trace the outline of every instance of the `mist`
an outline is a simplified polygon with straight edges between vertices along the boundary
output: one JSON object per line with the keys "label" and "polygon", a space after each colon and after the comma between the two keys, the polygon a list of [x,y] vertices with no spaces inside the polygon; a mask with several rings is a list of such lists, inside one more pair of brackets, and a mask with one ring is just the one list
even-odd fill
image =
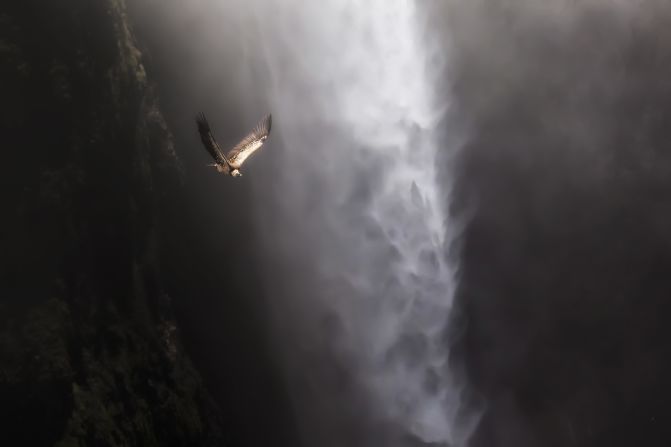
{"label": "mist", "polygon": [[[567,1],[323,2],[276,1],[222,2],[206,0],[184,3],[143,1],[134,6],[139,29],[146,34],[164,105],[192,180],[189,192],[222,227],[211,226],[205,237],[217,241],[220,232],[242,240],[221,252],[239,256],[240,297],[253,303],[276,363],[302,445],[392,446],[421,445],[525,446],[637,444],[664,445],[669,436],[657,421],[666,414],[668,364],[665,326],[668,258],[668,135],[670,7],[663,1]],[[193,129],[193,113],[206,112],[222,145],[234,142],[265,113],[272,112],[274,128],[266,147],[248,165],[241,182],[229,182],[203,170],[209,161]]]}
{"label": "mist", "polygon": [[[324,437],[352,445],[402,445],[404,436],[417,441],[440,444],[462,444],[473,422],[461,419],[460,390],[451,372],[444,335],[454,291],[454,266],[446,262],[445,251],[455,232],[445,215],[446,190],[440,189],[435,168],[438,152],[452,149],[438,146],[436,128],[449,105],[449,98],[434,95],[446,61],[444,42],[428,38],[423,27],[426,12],[409,2],[372,2],[361,4],[334,1],[312,6],[303,2],[262,4],[253,12],[268,88],[266,92],[270,108],[278,117],[276,140],[282,146],[265,175],[275,179],[271,194],[266,185],[258,184],[254,198],[266,249],[278,257],[266,270],[277,301],[272,304],[277,330],[288,344],[283,350],[290,359],[287,375],[301,420],[306,427],[307,445],[315,445]],[[282,295],[276,281],[278,271],[289,283]],[[325,362],[328,367],[322,372],[314,366]],[[299,257],[297,265],[285,262]]]}
{"label": "mist", "polygon": [[[407,1],[357,3],[337,0],[317,3],[261,1],[248,2],[198,2],[168,7],[145,3],[139,15],[140,28],[161,26],[144,21],[148,14],[162,16],[177,35],[188,23],[191,61],[182,75],[195,83],[206,81],[214,95],[196,106],[205,109],[222,145],[240,135],[229,131],[228,119],[249,125],[265,112],[273,113],[273,134],[263,155],[251,162],[245,185],[248,204],[242,205],[251,215],[264,298],[263,310],[304,445],[463,445],[477,423],[477,412],[470,413],[462,401],[463,382],[449,363],[448,322],[456,281],[456,266],[447,254],[460,226],[446,215],[449,183],[439,182],[437,162],[454,156],[459,146],[439,141],[451,100],[443,83],[448,57],[448,42],[429,28],[429,7]],[[161,46],[176,37],[162,37],[169,30],[154,28]],[[222,182],[207,194],[232,194]],[[179,106],[197,108],[192,99],[185,99]],[[207,154],[197,154],[204,164]]]}
{"label": "mist", "polygon": [[469,378],[487,404],[471,446],[622,445],[667,445],[670,432],[658,419],[668,417],[668,299],[668,270],[669,88],[671,7],[667,1],[592,1],[581,2],[481,1],[447,5],[438,19],[452,38],[450,72],[453,108],[469,133],[454,170],[452,207],[471,214],[460,242],[460,277],[454,307],[468,320],[468,327],[452,353],[465,361]]}

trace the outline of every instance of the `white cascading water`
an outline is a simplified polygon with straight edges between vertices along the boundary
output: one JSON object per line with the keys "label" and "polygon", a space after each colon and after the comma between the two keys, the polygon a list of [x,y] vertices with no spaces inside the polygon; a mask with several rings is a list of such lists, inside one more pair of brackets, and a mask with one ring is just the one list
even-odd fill
{"label": "white cascading water", "polygon": [[[246,44],[252,65],[261,66],[264,90],[252,95],[266,101],[274,116],[274,128],[266,150],[265,180],[254,181],[261,225],[283,264],[304,298],[286,296],[275,313],[279,320],[290,320],[281,330],[294,333],[295,344],[286,348],[295,358],[299,349],[337,352],[338,360],[376,420],[395,426],[416,444],[462,446],[474,423],[458,418],[461,411],[460,391],[448,365],[448,347],[444,337],[455,286],[454,267],[447,263],[445,254],[451,234],[446,213],[447,194],[437,180],[436,163],[439,148],[436,126],[446,111],[445,96],[434,95],[438,77],[443,75],[444,49],[425,35],[418,5],[412,0],[322,0],[318,2],[295,0],[255,0],[243,22],[248,29]],[[339,329],[323,342],[319,337],[321,315],[334,316]],[[303,413],[319,412],[309,401],[301,403]],[[369,428],[368,439],[376,440],[375,428]],[[338,445],[312,440],[307,444]],[[300,271],[296,259],[301,258],[305,269]],[[260,161],[254,174],[261,177]],[[249,82],[249,92],[259,84]],[[271,294],[282,286],[271,286]]]}

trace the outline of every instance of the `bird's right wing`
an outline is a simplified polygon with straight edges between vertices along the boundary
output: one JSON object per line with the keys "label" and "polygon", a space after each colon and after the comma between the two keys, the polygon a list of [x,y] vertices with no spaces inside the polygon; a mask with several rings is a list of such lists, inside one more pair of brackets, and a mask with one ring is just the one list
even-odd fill
{"label": "bird's right wing", "polygon": [[204,114],[200,113],[196,119],[201,140],[207,150],[218,164],[225,164],[227,161],[221,149],[215,139],[212,133],[208,122]]}

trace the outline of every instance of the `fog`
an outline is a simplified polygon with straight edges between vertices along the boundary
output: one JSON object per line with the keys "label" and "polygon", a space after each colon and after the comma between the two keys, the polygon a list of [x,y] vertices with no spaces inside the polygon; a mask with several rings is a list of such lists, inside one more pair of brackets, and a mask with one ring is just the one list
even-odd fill
{"label": "fog", "polygon": [[[671,10],[665,0],[623,1],[607,0],[538,2],[531,0],[308,2],[275,0],[163,2],[144,0],[134,7],[139,29],[151,37],[149,55],[162,87],[161,98],[181,144],[177,146],[193,177],[190,191],[233,241],[221,262],[242,264],[237,282],[254,281],[244,299],[255,303],[278,365],[303,445],[389,446],[432,445],[540,446],[545,445],[612,445],[625,437],[628,421],[654,445],[666,445],[663,430],[649,421],[663,409],[663,381],[640,384],[667,375],[662,313],[669,284],[656,276],[668,263],[668,158],[664,154],[668,122]],[[245,176],[237,182],[203,171],[209,161],[194,130],[193,113],[206,112],[222,145],[232,144],[266,112],[273,113],[273,130],[266,146],[243,169]],[[209,227],[207,237],[217,241],[217,230]],[[634,370],[639,361],[648,366],[638,375]]]}
{"label": "fog", "polygon": [[[347,445],[403,445],[399,435],[430,443],[458,445],[465,441],[473,421],[460,419],[460,389],[450,370],[445,332],[454,291],[454,266],[446,262],[445,251],[455,233],[443,207],[448,191],[440,188],[436,174],[437,152],[456,149],[438,146],[436,129],[449,105],[449,98],[435,94],[446,60],[445,44],[423,30],[426,12],[407,1],[364,3],[335,1],[318,3],[258,2],[251,15],[256,33],[247,43],[250,54],[260,52],[259,65],[265,69],[267,106],[276,114],[275,157],[261,175],[274,180],[271,192],[267,183],[254,183],[254,202],[267,249],[277,257],[268,269],[269,296],[276,296],[274,315],[289,363],[287,375],[301,422],[306,427],[307,445],[317,445],[326,434],[337,445],[347,439]],[[288,284],[281,294],[276,278],[279,271]],[[317,365],[328,363],[322,372]]]}
{"label": "fog", "polygon": [[668,142],[671,3],[664,1],[560,1],[544,2],[500,0],[452,4],[439,19],[452,38],[450,73],[454,110],[469,129],[453,178],[453,207],[474,210],[460,241],[460,275],[455,307],[468,317],[468,329],[452,353],[466,359],[469,378],[488,404],[471,446],[625,445],[668,445],[669,431],[657,418],[668,416],[668,299],[669,282],[661,272],[669,270],[669,173]]}
{"label": "fog", "polygon": [[[456,283],[456,267],[445,255],[459,228],[445,213],[450,183],[438,183],[436,164],[439,156],[455,154],[459,146],[440,143],[438,127],[444,128],[450,95],[435,93],[441,88],[448,57],[447,41],[428,28],[429,9],[408,0],[361,2],[335,0],[319,2],[258,0],[250,2],[193,2],[168,8],[145,2],[139,22],[168,31],[145,17],[151,13],[168,19],[175,34],[188,38],[192,60],[181,68],[185,79],[208,82],[212,96],[199,105],[208,115],[221,145],[231,144],[265,112],[273,113],[273,131],[266,147],[246,166],[245,186],[249,192],[244,212],[251,212],[262,279],[269,330],[305,445],[414,445],[418,442],[436,445],[463,445],[478,419],[475,412],[471,418],[461,401],[463,384],[450,366],[447,324]],[[237,194],[222,178],[210,194]],[[224,114],[240,125],[232,132],[230,122],[220,124]],[[167,99],[194,108],[194,99]],[[161,34],[161,45],[180,38]]]}

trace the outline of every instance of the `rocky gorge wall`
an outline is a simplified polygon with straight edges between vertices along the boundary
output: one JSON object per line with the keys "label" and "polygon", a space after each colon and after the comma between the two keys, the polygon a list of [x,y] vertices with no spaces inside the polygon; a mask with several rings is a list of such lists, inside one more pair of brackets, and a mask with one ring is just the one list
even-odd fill
{"label": "rocky gorge wall", "polygon": [[86,1],[74,0],[63,2],[11,1],[0,6],[0,75],[1,79],[0,139],[6,161],[0,167],[3,186],[0,193],[5,207],[0,225],[0,285],[0,425],[4,438],[14,445],[101,446],[128,445],[224,445],[222,417],[184,351],[174,319],[171,300],[162,282],[166,272],[162,250],[169,213],[174,211],[182,176],[172,137],[159,108],[154,86],[147,76],[129,24],[123,0]]}

